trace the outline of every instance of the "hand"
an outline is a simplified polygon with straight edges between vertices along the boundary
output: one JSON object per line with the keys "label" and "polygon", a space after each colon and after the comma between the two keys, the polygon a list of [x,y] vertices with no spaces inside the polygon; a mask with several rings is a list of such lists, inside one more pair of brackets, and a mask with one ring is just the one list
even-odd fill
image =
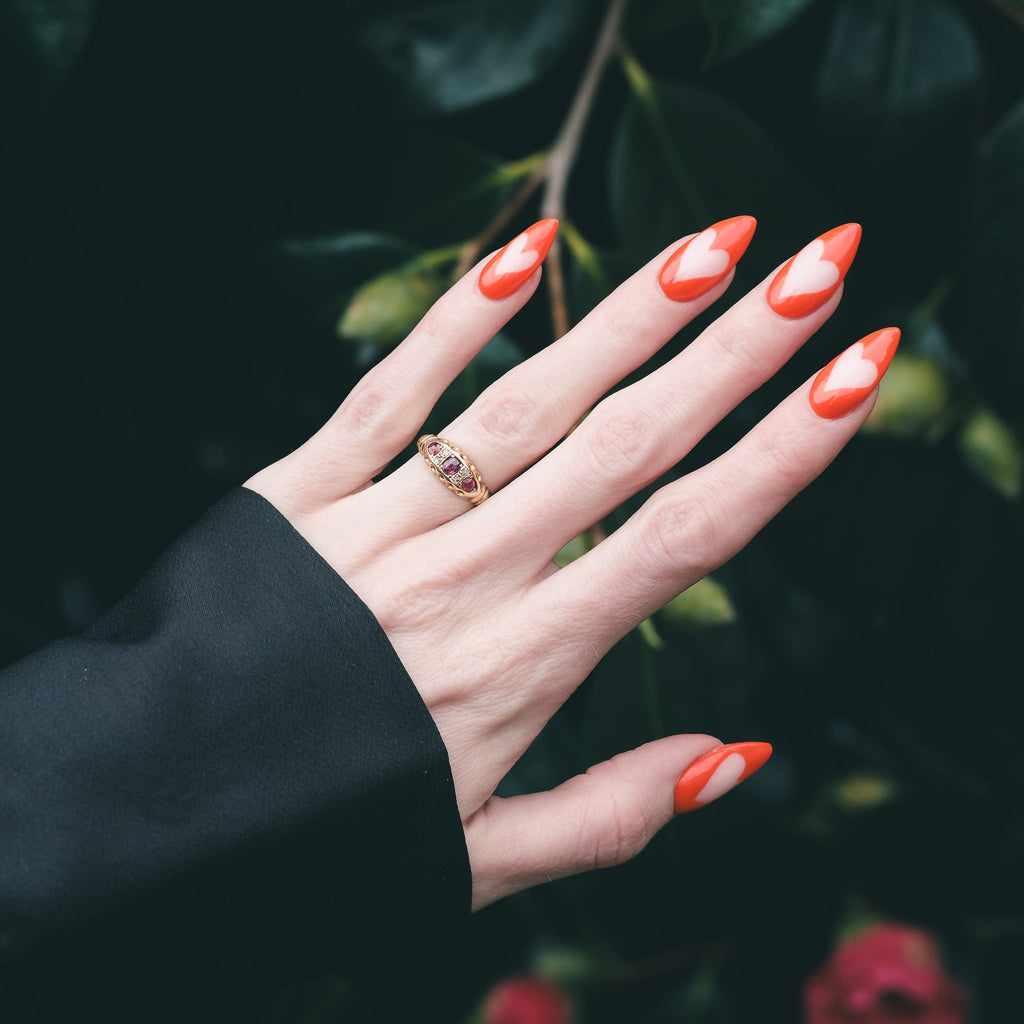
{"label": "hand", "polygon": [[559,707],[622,636],[673,597],[727,560],[828,465],[865,419],[899,336],[892,328],[859,342],[782,403],[728,453],[658,490],[620,530],[562,570],[551,559],[562,546],[678,462],[721,418],[783,365],[836,308],[861,232],[849,224],[821,236],[727,311],[680,354],[639,382],[602,398],[725,291],[755,227],[751,217],[721,222],[663,252],[622,285],[566,336],[506,374],[440,433],[470,457],[494,495],[476,507],[444,488],[419,453],[376,482],[373,477],[418,435],[442,391],[535,291],[556,224],[543,220],[470,272],[440,299],[406,340],[363,378],[323,429],[298,451],[256,475],[247,485],[271,501],[375,613],[420,693],[446,745],[468,844],[476,908],[541,881],[623,861],[638,852],[673,813],[673,792],[681,771],[719,742],[701,735],[667,737],[620,755],[547,793],[497,799],[494,789]]}

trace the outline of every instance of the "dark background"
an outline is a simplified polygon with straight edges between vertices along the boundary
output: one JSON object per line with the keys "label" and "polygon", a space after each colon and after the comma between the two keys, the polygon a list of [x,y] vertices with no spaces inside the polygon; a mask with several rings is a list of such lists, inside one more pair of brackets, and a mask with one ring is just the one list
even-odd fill
{"label": "dark background", "polygon": [[[514,771],[509,790],[545,787],[623,748],[675,730],[773,741],[772,763],[727,802],[671,826],[634,865],[515,897],[438,942],[403,944],[268,1000],[239,993],[240,1017],[273,1020],[462,1020],[497,977],[536,968],[569,980],[588,1021],[796,1021],[802,984],[846,925],[873,916],[911,921],[938,933],[981,1022],[1019,1020],[1024,1006],[1024,779],[1021,646],[1024,521],[1020,505],[1024,361],[1024,7],[965,0],[778,0],[772,3],[635,0],[590,116],[568,192],[566,216],[581,242],[565,256],[573,320],[662,245],[722,217],[752,212],[760,226],[730,294],[736,297],[813,236],[848,219],[862,222],[865,236],[839,312],[774,381],[741,406],[692,459],[720,450],[850,340],[894,322],[905,339],[874,419],[829,472],[718,575],[735,615],[676,605],[654,621],[656,633],[627,637]],[[123,0],[0,0],[0,418],[4,538],[0,548],[0,661],[89,623],[202,508],[307,437],[447,280],[446,250],[480,233],[515,192],[514,162],[550,147],[575,92],[605,10],[587,1],[140,3]],[[543,292],[442,402],[453,410],[505,367],[552,339]],[[537,217],[533,198],[501,238]],[[336,323],[357,302],[342,338]]]}

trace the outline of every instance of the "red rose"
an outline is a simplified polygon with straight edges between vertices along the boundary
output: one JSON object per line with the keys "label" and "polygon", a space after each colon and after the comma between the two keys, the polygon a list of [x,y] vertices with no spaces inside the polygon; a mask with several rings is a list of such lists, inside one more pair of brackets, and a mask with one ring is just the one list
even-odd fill
{"label": "red rose", "polygon": [[901,925],[882,923],[840,946],[822,968],[807,981],[803,992],[806,1024],[964,1024],[968,1020],[966,999],[962,990],[945,972],[939,947],[935,940],[924,931]]}
{"label": "red rose", "polygon": [[508,980],[492,990],[485,1003],[483,1016],[484,1024],[570,1024],[573,1016],[571,1003],[566,995],[553,983],[541,977],[530,976]]}

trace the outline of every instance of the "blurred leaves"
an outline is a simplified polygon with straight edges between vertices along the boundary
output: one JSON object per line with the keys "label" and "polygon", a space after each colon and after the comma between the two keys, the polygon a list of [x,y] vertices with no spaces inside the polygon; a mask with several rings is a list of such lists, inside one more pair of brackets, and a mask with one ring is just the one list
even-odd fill
{"label": "blurred leaves", "polygon": [[686,628],[704,627],[724,624],[732,622],[736,619],[736,611],[725,588],[711,576],[706,576],[665,605],[659,614],[663,620],[674,625]]}
{"label": "blurred leaves", "polygon": [[661,37],[668,33],[691,32],[703,25],[708,35],[708,47],[704,62],[705,66],[737,56],[768,40],[813,4],[815,0],[718,0],[714,3],[707,3],[702,0],[648,0],[648,2],[633,4],[630,14],[631,37],[643,40]]}
{"label": "blurred leaves", "polygon": [[447,279],[422,267],[416,262],[379,276],[361,286],[351,298],[338,324],[338,333],[343,338],[362,341],[381,346],[390,346],[404,338],[423,316],[438,297],[447,289]]}
{"label": "blurred leaves", "polygon": [[945,375],[935,361],[927,356],[911,353],[897,353],[879,387],[878,399],[863,429],[898,437],[936,438],[940,435],[947,409],[948,387]]}
{"label": "blurred leaves", "polygon": [[1024,296],[1020,276],[1020,240],[1024,232],[1024,100],[1019,102],[992,128],[981,149],[966,199],[965,234],[959,262],[961,285],[953,298],[957,329],[955,343],[986,396],[999,413],[1018,426],[1024,424],[1019,392],[1024,377]]}
{"label": "blurred leaves", "polygon": [[74,66],[88,38],[94,16],[95,0],[0,0],[0,127],[4,140],[0,146],[9,145],[12,136],[16,139],[41,116]]}
{"label": "blurred leaves", "polygon": [[814,0],[728,0],[710,5],[703,5],[703,12],[712,27],[712,47],[709,52],[707,62],[723,61],[736,56],[764,42],[785,27],[797,16],[810,7]]}
{"label": "blurred leaves", "polygon": [[[814,184],[773,140],[727,100],[699,88],[650,78],[634,60],[627,65],[633,95],[620,116],[612,145],[610,171],[610,207],[619,236],[635,253],[647,256],[668,244],[682,232],[692,232],[717,220],[756,210],[759,221],[759,241],[783,251],[797,247],[796,238],[816,231],[809,226],[822,223],[824,203]],[[756,175],[749,174],[751,164],[759,168]]]}
{"label": "blurred leaves", "polygon": [[588,22],[589,5],[579,0],[555,3],[544,0],[451,0],[444,2],[388,4],[385,10],[368,15],[357,28],[358,41],[380,73],[394,103],[405,111],[428,115],[452,114],[500,98],[534,84],[560,61],[567,58]]}
{"label": "blurred leaves", "polygon": [[964,425],[959,437],[959,444],[964,457],[970,467],[984,480],[1006,498],[1015,499],[1020,496],[1024,469],[1024,453],[1020,444],[1008,428],[991,412],[980,410],[970,417]]}
{"label": "blurred leaves", "polygon": [[914,161],[927,170],[923,180],[912,184],[934,196],[954,183],[966,160],[971,124],[981,88],[981,57],[970,26],[954,3],[943,0],[842,0],[838,4],[816,84],[817,109],[824,152],[836,181],[864,200],[891,201],[912,185],[906,176],[892,172]]}
{"label": "blurred leaves", "polygon": [[[864,223],[864,238],[836,315],[670,474],[676,477],[720,455],[848,342],[889,323],[905,332],[864,433],[742,552],[618,643],[502,783],[502,795],[549,788],[603,759],[672,732],[771,740],[773,761],[728,799],[669,825],[634,864],[521,894],[434,941],[413,940],[281,996],[274,1020],[463,1020],[499,980],[556,961],[574,976],[586,1024],[800,1019],[799,989],[855,905],[943,931],[981,990],[979,1024],[1023,1015],[986,1002],[1024,998],[1011,967],[1024,959],[1020,664],[1024,347],[1024,29],[1010,0],[632,0],[622,46],[598,90],[568,186],[561,237],[574,320],[663,247],[719,218],[751,213],[760,223],[728,297],[665,346],[653,365],[672,357],[718,314],[816,234],[846,219]],[[447,285],[467,242],[492,249],[540,214],[539,191],[488,234],[543,164],[574,97],[604,6],[579,0],[377,0],[249,6],[243,19],[228,5],[102,5],[99,19],[85,0],[0,0],[0,247],[0,319],[8,387],[0,411],[7,489],[30,500],[9,502],[0,636],[7,659],[71,628],[130,584],[149,558],[221,491],[302,442]],[[492,339],[440,399],[429,422],[451,420],[495,378],[553,340],[546,279],[535,298]],[[558,553],[559,565],[584,555],[651,493],[647,490]]]}

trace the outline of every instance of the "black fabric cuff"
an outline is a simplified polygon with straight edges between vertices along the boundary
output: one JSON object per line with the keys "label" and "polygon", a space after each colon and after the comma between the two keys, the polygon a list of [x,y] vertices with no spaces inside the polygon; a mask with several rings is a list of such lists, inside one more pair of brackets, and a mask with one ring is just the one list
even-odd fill
{"label": "black fabric cuff", "polygon": [[341,964],[367,943],[444,924],[469,912],[470,870],[445,748],[425,706],[378,623],[352,591],[271,505],[253,492],[238,489],[166,552],[133,592],[82,637],[52,645],[0,674],[0,1005],[32,1007],[25,1019],[112,985],[152,993],[168,985],[281,981]]}

